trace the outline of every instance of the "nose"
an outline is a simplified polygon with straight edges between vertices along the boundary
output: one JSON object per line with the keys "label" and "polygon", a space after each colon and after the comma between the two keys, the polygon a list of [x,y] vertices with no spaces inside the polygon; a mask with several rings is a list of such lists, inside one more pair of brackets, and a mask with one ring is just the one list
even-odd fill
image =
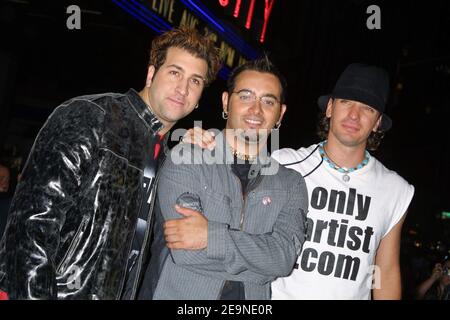
{"label": "nose", "polygon": [[252,114],[261,114],[262,112],[261,100],[257,98],[256,98],[253,104],[251,105],[250,110]]}
{"label": "nose", "polygon": [[360,107],[357,103],[353,103],[349,111],[349,117],[352,119],[358,119],[360,115]]}
{"label": "nose", "polygon": [[188,96],[189,92],[189,86],[188,79],[185,79],[184,77],[178,81],[176,88],[177,93],[178,93],[183,96]]}

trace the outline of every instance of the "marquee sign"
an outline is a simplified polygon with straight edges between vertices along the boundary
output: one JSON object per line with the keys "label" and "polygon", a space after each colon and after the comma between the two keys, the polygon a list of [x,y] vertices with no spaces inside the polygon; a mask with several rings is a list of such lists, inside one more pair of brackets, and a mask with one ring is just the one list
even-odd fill
{"label": "marquee sign", "polygon": [[[265,36],[267,29],[268,22],[272,11],[273,5],[275,0],[266,0],[262,1],[250,0],[245,1],[239,0],[229,1],[231,0],[218,0],[220,5],[225,8],[230,6],[232,9],[232,13],[233,17],[238,19],[243,16],[245,20],[240,19],[240,21],[245,21],[244,25],[246,29],[250,29],[254,28],[259,34],[259,40],[262,44],[265,40]],[[262,12],[263,23],[258,26],[254,27],[254,16],[258,14],[260,17]],[[263,9],[260,5],[258,9],[256,4],[262,4],[264,5]],[[234,4],[230,3],[234,1]]]}
{"label": "marquee sign", "polygon": [[[232,69],[248,60],[257,58],[262,54],[252,46],[227,25],[198,0],[111,0],[129,14],[158,33],[161,33],[174,27],[185,26],[193,27],[201,33],[209,36],[220,50],[223,61],[223,67],[218,75],[225,80]],[[263,42],[274,0],[236,0],[232,1],[220,0],[214,0],[217,7],[222,9],[227,16],[231,11],[237,25],[242,25],[249,30],[258,29],[258,42]],[[256,19],[255,19],[256,12],[264,19]],[[256,20],[261,23],[255,23]]]}

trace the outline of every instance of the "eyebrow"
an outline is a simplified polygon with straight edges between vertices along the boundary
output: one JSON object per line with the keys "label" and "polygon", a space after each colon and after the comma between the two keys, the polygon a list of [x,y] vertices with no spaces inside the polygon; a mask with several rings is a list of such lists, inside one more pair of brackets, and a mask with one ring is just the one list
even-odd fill
{"label": "eyebrow", "polygon": [[268,94],[264,94],[263,97],[271,97],[278,101],[280,101],[280,98],[279,98],[273,94],[269,93]]}
{"label": "eyebrow", "polygon": [[253,93],[254,92],[248,89],[244,89],[246,88],[242,89],[241,89],[237,91],[234,92],[238,93],[245,92]]}
{"label": "eyebrow", "polygon": [[[172,65],[168,65],[167,68],[173,67],[174,68],[184,73],[186,73],[184,69],[180,66],[175,64],[170,64]],[[195,73],[191,76],[194,77],[199,78],[203,80],[204,81],[206,81],[205,77],[202,76],[202,75]]]}
{"label": "eyebrow", "polygon": [[[260,97],[271,97],[278,101],[280,101],[280,99],[275,95],[271,93],[267,93],[265,94],[264,94]],[[249,89],[248,89],[245,88],[241,89],[235,92],[239,93],[243,92],[245,92],[243,91],[252,93],[256,95],[257,94],[253,91]]]}

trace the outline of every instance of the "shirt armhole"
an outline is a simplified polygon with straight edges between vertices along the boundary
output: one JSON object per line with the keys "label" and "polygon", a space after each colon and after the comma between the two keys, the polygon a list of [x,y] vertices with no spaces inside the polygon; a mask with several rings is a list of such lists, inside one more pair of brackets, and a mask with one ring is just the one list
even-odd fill
{"label": "shirt armhole", "polygon": [[386,231],[383,235],[381,239],[382,239],[388,235],[390,231],[394,228],[405,215],[407,212],[410,203],[414,194],[415,190],[414,186],[410,185],[408,185],[407,192],[408,193],[397,211],[394,213],[393,218]]}

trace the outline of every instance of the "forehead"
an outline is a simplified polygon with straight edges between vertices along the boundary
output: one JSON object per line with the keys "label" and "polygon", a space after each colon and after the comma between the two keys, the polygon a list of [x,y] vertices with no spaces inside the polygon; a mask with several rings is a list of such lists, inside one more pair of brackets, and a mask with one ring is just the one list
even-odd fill
{"label": "forehead", "polygon": [[175,47],[171,47],[167,50],[165,62],[162,66],[166,66],[175,65],[182,68],[187,74],[197,74],[206,77],[208,67],[207,62],[203,59],[197,57],[192,54],[186,50],[181,48]]}
{"label": "forehead", "polygon": [[242,72],[236,77],[235,82],[235,91],[242,89],[248,89],[260,93],[268,93],[273,94],[277,96],[281,94],[281,85],[279,79],[274,75],[270,73],[267,73],[250,70],[247,70]]}

